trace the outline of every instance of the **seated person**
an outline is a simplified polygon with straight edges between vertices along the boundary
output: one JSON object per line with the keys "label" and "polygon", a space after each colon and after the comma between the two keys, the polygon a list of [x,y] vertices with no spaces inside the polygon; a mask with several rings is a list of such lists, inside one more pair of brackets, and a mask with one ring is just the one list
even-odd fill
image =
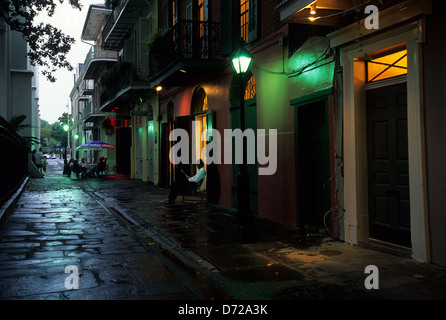
{"label": "seated person", "polygon": [[72,158],[71,157],[67,164],[66,160],[63,162],[65,162],[64,167],[63,174],[65,174],[69,177],[71,176],[73,165],[74,159]]}
{"label": "seated person", "polygon": [[179,170],[179,174],[176,175],[176,179],[171,188],[168,199],[164,204],[174,204],[176,198],[179,193],[183,191],[185,187],[192,188],[197,188],[199,184],[204,178],[206,174],[206,171],[204,167],[204,163],[200,159],[197,165],[198,170],[196,174],[192,177],[186,175],[183,170]]}
{"label": "seated person", "polygon": [[85,177],[86,174],[88,170],[88,166],[86,162],[85,158],[82,158],[80,164],[79,162],[80,170],[80,171],[83,177]]}
{"label": "seated person", "polygon": [[77,178],[79,178],[79,174],[81,173],[80,165],[79,167],[78,160],[76,159],[75,158],[70,166],[71,170],[71,172],[75,173]]}
{"label": "seated person", "polygon": [[106,163],[107,159],[103,156],[101,156],[101,158],[99,160],[97,167],[97,174],[99,175],[100,172],[105,172],[107,166]]}

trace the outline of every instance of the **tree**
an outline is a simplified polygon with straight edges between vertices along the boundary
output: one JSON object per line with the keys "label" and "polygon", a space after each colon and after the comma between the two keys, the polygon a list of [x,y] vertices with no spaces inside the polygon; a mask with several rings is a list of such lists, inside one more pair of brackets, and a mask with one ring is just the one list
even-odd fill
{"label": "tree", "polygon": [[51,125],[46,120],[42,119],[40,119],[40,135],[42,147],[46,147],[50,146],[48,145],[51,138]]}
{"label": "tree", "polygon": [[55,139],[56,140],[62,145],[65,141],[67,134],[63,129],[63,124],[70,124],[71,122],[71,117],[68,113],[64,112],[61,117],[58,118],[58,121],[54,122],[51,126],[51,135],[50,133],[51,138]]}
{"label": "tree", "polygon": [[[21,33],[29,45],[29,50],[28,54],[31,64],[41,67],[41,72],[49,81],[54,82],[56,80],[53,74],[58,68],[66,68],[71,72],[73,68],[66,58],[66,54],[71,50],[71,45],[75,42],[74,38],[66,35],[57,28],[47,23],[43,23],[36,24],[34,20],[39,12],[46,11],[50,17],[54,14],[56,7],[56,0],[2,0],[0,3],[0,17],[4,19],[11,29]],[[67,0],[73,8],[81,9],[81,5],[78,0]],[[57,0],[62,4],[65,0]]]}
{"label": "tree", "polygon": [[[26,115],[22,114],[20,115],[16,115],[12,117],[9,121],[9,124],[13,130],[14,130],[18,133],[20,130],[31,127],[31,125],[25,124],[23,124],[23,123],[27,117]],[[22,136],[29,148],[30,146],[31,148],[32,144],[40,144],[40,140],[35,137],[31,136]]]}

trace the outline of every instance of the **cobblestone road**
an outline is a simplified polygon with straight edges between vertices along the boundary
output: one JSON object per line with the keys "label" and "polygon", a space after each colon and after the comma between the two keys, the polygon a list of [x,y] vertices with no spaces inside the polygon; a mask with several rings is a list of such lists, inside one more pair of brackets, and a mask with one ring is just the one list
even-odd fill
{"label": "cobblestone road", "polygon": [[[134,236],[133,231],[117,216],[109,211],[80,188],[74,180],[61,176],[60,172],[55,172],[62,164],[60,160],[50,160],[47,175],[44,179],[31,179],[27,186],[7,224],[0,231],[0,299],[176,299],[197,299],[187,283],[175,268]],[[75,290],[77,273],[78,289]]]}

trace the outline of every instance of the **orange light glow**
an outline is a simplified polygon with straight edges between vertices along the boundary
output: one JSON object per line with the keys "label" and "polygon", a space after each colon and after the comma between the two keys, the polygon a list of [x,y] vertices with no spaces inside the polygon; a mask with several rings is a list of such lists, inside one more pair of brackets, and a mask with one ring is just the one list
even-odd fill
{"label": "orange light glow", "polygon": [[367,62],[367,81],[372,82],[385,79],[407,74],[407,49],[373,59]]}

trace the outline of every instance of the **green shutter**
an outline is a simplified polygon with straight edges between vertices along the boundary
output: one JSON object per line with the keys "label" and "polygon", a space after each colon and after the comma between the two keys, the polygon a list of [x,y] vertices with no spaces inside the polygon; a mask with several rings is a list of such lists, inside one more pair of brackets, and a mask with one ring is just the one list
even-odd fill
{"label": "green shutter", "polygon": [[258,38],[258,11],[259,13],[258,7],[259,1],[257,0],[249,0],[249,7],[248,28],[248,42],[252,42]]}
{"label": "green shutter", "polygon": [[225,0],[221,1],[220,10],[221,16],[220,29],[220,33],[221,55],[226,56],[230,55],[233,51],[233,39],[232,16],[232,0]]}

